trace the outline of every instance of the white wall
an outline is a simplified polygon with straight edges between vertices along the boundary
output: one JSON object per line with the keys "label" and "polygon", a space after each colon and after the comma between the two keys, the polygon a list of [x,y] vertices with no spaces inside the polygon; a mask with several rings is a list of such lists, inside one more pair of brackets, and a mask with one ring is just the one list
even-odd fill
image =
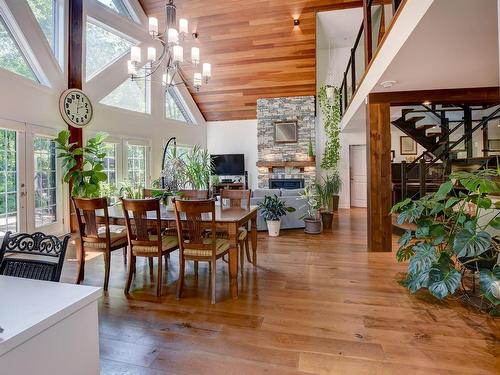
{"label": "white wall", "polygon": [[258,160],[257,147],[257,119],[253,120],[220,121],[212,122],[207,122],[207,148],[211,154],[229,154],[236,153],[245,155],[245,168],[248,172],[249,184],[249,189],[257,189],[258,182],[257,179],[257,168],[256,164]]}

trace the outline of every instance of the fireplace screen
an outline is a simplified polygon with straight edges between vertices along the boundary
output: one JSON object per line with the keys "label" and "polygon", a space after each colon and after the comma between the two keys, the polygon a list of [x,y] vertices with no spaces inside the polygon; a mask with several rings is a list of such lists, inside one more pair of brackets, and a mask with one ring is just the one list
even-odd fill
{"label": "fireplace screen", "polygon": [[289,121],[285,122],[274,122],[275,130],[275,143],[297,143],[297,121]]}

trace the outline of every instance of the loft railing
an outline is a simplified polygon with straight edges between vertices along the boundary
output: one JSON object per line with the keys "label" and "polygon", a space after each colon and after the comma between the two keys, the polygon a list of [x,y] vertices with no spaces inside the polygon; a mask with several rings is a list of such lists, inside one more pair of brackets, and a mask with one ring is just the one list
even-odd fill
{"label": "loft railing", "polygon": [[343,115],[348,107],[365,73],[367,68],[380,44],[398,8],[401,6],[402,0],[364,0],[363,3],[363,10],[364,18],[356,38],[354,45],[351,49],[350,57],[345,71],[340,89],[341,96],[340,100],[341,106],[341,115]]}

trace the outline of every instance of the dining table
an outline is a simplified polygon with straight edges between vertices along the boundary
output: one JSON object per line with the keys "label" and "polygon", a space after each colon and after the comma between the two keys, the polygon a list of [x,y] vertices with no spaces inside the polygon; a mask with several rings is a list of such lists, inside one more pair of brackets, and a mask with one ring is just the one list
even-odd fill
{"label": "dining table", "polygon": [[[230,292],[233,299],[238,298],[238,284],[237,280],[238,274],[238,243],[239,227],[250,228],[249,233],[253,255],[252,263],[256,266],[257,262],[257,218],[258,206],[242,207],[226,206],[217,201],[215,208],[215,220],[217,231],[223,232],[227,233],[230,244],[228,264],[229,264],[230,288]],[[109,223],[113,225],[126,225],[122,204],[118,203],[108,208]],[[162,224],[165,228],[176,228],[176,222],[175,211],[166,206],[162,203],[160,206],[160,213]],[[209,229],[211,224],[211,214],[202,214],[202,221],[206,224],[206,228]],[[156,212],[147,212],[147,215],[153,225],[156,219]],[[97,212],[97,223],[104,223],[104,212]]]}

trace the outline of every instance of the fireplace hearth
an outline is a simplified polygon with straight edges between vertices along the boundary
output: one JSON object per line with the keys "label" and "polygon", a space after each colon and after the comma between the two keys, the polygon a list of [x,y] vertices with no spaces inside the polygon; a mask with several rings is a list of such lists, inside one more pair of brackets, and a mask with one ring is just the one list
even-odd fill
{"label": "fireplace hearth", "polygon": [[272,189],[297,189],[304,188],[304,179],[293,179],[285,178],[283,179],[270,179],[269,182],[269,188]]}

